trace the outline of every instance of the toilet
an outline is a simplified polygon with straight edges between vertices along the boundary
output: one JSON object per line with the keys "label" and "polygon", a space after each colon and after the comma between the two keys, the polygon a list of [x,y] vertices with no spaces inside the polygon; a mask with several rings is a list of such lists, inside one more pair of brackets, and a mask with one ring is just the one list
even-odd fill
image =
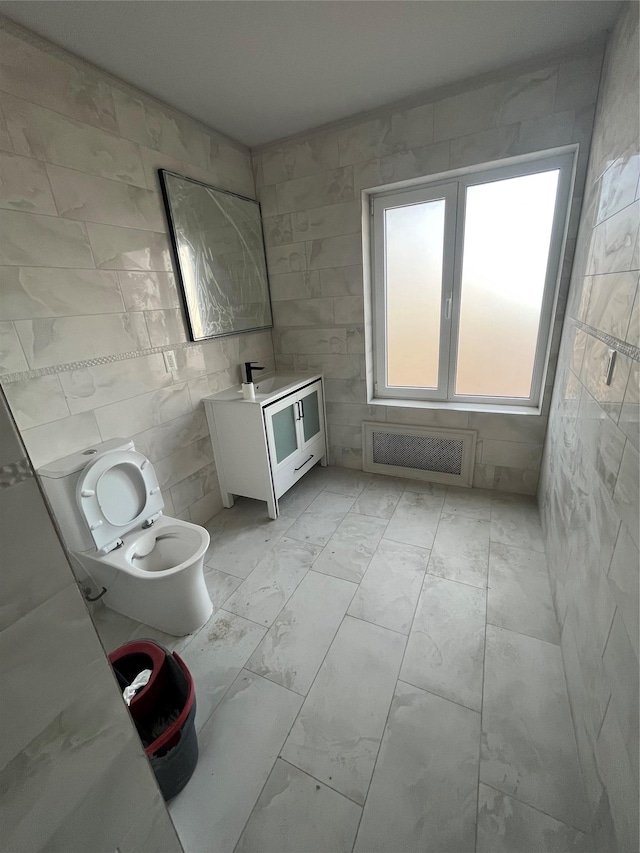
{"label": "toilet", "polygon": [[104,603],[113,610],[171,635],[180,636],[192,633],[207,621],[213,609],[204,580],[203,563],[210,539],[208,532],[200,526],[162,515],[164,504],[153,465],[143,454],[137,452],[131,440],[113,439],[44,466],[38,470],[38,475],[68,551],[100,589],[105,588]]}

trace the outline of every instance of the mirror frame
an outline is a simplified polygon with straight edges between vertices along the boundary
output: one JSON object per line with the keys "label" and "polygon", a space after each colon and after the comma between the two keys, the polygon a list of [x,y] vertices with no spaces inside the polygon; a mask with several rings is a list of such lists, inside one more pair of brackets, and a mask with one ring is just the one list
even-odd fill
{"label": "mirror frame", "polygon": [[[253,199],[205,183],[196,179],[165,169],[158,169],[162,194],[173,256],[175,274],[180,287],[180,295],[190,339],[194,341],[204,341],[239,334],[273,328],[273,311],[266,257],[266,248],[264,238],[264,229],[260,203]],[[171,193],[165,176],[179,179],[218,193],[229,196],[257,207],[262,243],[261,257],[263,262],[264,276],[264,286],[266,290],[265,301],[268,306],[270,322],[263,325],[196,336],[190,310],[189,294],[186,284],[180,256],[175,222],[171,204]]]}

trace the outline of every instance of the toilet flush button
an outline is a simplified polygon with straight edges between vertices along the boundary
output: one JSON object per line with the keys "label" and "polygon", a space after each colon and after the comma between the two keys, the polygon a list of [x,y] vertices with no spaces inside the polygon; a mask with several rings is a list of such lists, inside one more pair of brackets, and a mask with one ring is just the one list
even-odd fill
{"label": "toilet flush button", "polygon": [[94,495],[96,491],[88,489],[85,489],[81,491],[81,496],[84,497],[90,497]]}

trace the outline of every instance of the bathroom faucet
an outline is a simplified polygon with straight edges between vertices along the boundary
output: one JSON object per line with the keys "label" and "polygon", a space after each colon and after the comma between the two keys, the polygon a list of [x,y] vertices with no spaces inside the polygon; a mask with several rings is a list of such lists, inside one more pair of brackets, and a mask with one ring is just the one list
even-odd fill
{"label": "bathroom faucet", "polygon": [[249,384],[253,382],[252,371],[260,371],[266,369],[262,366],[258,366],[250,361],[245,363],[245,367],[246,381]]}

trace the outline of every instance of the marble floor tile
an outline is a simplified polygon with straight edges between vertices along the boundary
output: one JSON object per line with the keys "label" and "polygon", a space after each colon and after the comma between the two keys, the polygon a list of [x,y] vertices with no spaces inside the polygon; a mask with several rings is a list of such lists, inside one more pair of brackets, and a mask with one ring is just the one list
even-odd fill
{"label": "marble floor tile", "polygon": [[508,494],[500,494],[494,493],[491,506],[491,541],[513,546],[535,550],[544,553],[544,544],[538,509],[535,498]]}
{"label": "marble floor tile", "polygon": [[212,540],[205,556],[205,566],[245,579],[295,521],[290,518],[282,516],[275,520],[268,519],[265,502],[242,499],[231,509],[224,509],[213,518],[206,526]]}
{"label": "marble floor tile", "polygon": [[323,488],[331,492],[344,495],[351,497],[356,497],[365,489],[372,479],[372,475],[362,471],[332,466],[319,469],[318,475],[319,481],[323,484]]}
{"label": "marble floor tile", "polygon": [[480,714],[399,681],[397,687],[354,849],[354,853],[463,853],[474,852]]}
{"label": "marble floor tile", "polygon": [[303,700],[298,695],[254,674],[242,671],[199,736],[199,760],[189,784],[170,804],[169,811],[186,853],[232,853],[273,766]]}
{"label": "marble floor tile", "polygon": [[486,595],[485,591],[463,584],[435,577],[426,574],[400,674],[402,680],[474,710],[481,710],[483,663]]}
{"label": "marble floor tile", "polygon": [[196,684],[196,730],[201,730],[243,667],[247,660],[264,636],[266,629],[241,617],[223,610],[219,610],[189,644],[181,655],[193,676]]}
{"label": "marble floor tile", "polygon": [[390,519],[406,486],[406,480],[390,477],[374,478],[360,494],[354,506],[354,512],[386,519]]}
{"label": "marble floor tile", "polygon": [[364,802],[390,705],[406,639],[398,634],[356,619],[346,617],[323,663],[282,751],[283,758],[358,803]]}
{"label": "marble floor tile", "polygon": [[352,848],[362,811],[361,807],[281,759],[278,759],[254,809],[251,817],[235,849],[235,853],[314,853],[351,853]]}
{"label": "marble floor tile", "polygon": [[550,853],[592,853],[591,839],[581,832],[484,784],[480,784],[478,802],[477,853]]}
{"label": "marble floor tile", "polygon": [[321,550],[319,546],[282,537],[226,602],[225,609],[263,625],[270,626],[306,574]]}
{"label": "marble floor tile", "polygon": [[490,520],[492,491],[487,489],[473,488],[466,488],[449,486],[442,511],[449,514],[458,514],[481,520]]}
{"label": "marble floor tile", "polygon": [[491,543],[489,562],[489,584],[487,606],[487,622],[552,643],[560,643],[559,629],[553,604],[545,555],[540,552]]}
{"label": "marble floor tile", "polygon": [[214,612],[219,609],[242,582],[242,579],[235,577],[235,576],[214,570],[208,570],[205,574],[205,583],[214,608]]}
{"label": "marble floor tile", "polygon": [[429,573],[439,577],[443,577],[482,588],[486,588],[488,569],[490,522],[462,515],[451,515],[443,511],[438,527],[428,567]]}
{"label": "marble floor tile", "polygon": [[428,549],[432,548],[444,500],[444,495],[435,495],[427,493],[419,493],[407,490],[402,495],[385,531],[385,538]]}
{"label": "marble floor tile", "polygon": [[486,649],[480,777],[481,781],[565,823],[582,830],[587,829],[587,818],[561,653],[558,646],[488,624],[486,635]]}
{"label": "marble floor tile", "polygon": [[382,540],[379,545],[367,569],[349,609],[349,615],[404,634],[409,633],[423,581],[429,557],[429,551],[410,545]]}
{"label": "marble floor tile", "polygon": [[362,578],[387,525],[386,520],[364,516],[353,513],[348,513],[332,536],[314,564],[313,570],[358,583]]}
{"label": "marble floor tile", "polygon": [[279,499],[279,510],[281,514],[293,518],[298,518],[309,506],[315,498],[319,495],[323,488],[322,484],[319,477],[315,475],[315,469],[313,469],[307,474]]}
{"label": "marble floor tile", "polygon": [[307,693],[344,617],[356,589],[355,585],[346,581],[310,571],[304,578],[246,665],[251,670],[303,695]]}
{"label": "marble floor tile", "polygon": [[347,512],[351,509],[355,498],[338,494],[323,491],[314,499],[305,512],[300,515],[297,520],[288,519],[290,526],[287,533],[288,537],[302,541],[325,546],[340,524]]}

